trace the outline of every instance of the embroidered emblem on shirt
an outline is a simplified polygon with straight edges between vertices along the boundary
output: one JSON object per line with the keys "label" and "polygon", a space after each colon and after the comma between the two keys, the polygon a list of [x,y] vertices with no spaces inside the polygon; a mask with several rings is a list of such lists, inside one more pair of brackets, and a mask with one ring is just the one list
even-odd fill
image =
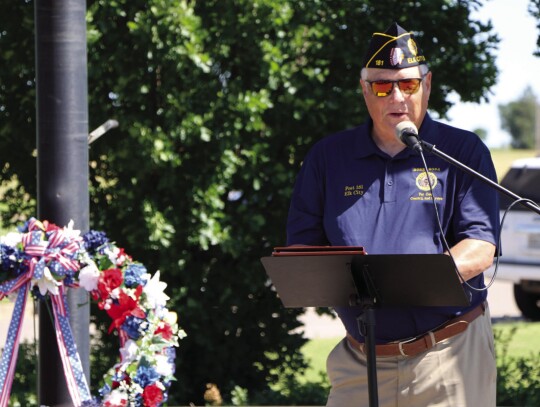
{"label": "embroidered emblem on shirt", "polygon": [[[413,171],[414,182],[417,189],[412,194],[409,198],[412,201],[443,201],[441,186],[436,188],[439,184],[439,180],[436,174],[441,172],[441,168],[434,168],[429,168],[429,172],[426,174],[424,168],[414,168]],[[429,181],[431,182],[433,190],[433,195],[429,185]]]}
{"label": "embroidered emblem on shirt", "polygon": [[354,196],[358,197],[363,195],[364,193],[364,185],[360,184],[357,184],[353,185],[346,185],[344,188],[344,196],[346,197],[350,197]]}
{"label": "embroidered emblem on shirt", "polygon": [[437,177],[433,172],[428,172],[429,178],[428,182],[428,177],[425,172],[420,172],[416,178],[416,185],[420,190],[425,191],[430,191],[430,185],[429,180],[430,182],[431,180],[431,186],[434,190],[438,182]]}

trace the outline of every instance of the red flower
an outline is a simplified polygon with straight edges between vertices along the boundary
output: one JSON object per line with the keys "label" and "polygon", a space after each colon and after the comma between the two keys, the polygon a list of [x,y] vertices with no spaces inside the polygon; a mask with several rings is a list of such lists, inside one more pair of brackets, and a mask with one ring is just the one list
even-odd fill
{"label": "red flower", "polygon": [[106,269],[100,276],[98,282],[98,290],[102,299],[109,298],[110,292],[117,288],[121,285],[123,281],[123,277],[121,269]]}
{"label": "red flower", "polygon": [[127,407],[128,403],[127,399],[121,399],[120,404],[116,403],[114,404],[110,402],[109,401],[105,402],[104,407]]}
{"label": "red flower", "polygon": [[170,325],[162,321],[158,324],[158,328],[155,330],[154,334],[157,335],[161,334],[161,335],[165,340],[169,340],[171,339],[173,335],[173,331]]}
{"label": "red flower", "polygon": [[146,314],[144,312],[138,305],[138,301],[144,287],[140,286],[135,291],[135,299],[127,295],[125,292],[121,291],[117,300],[117,304],[115,301],[107,311],[107,312],[113,321],[109,328],[109,333],[115,328],[118,330],[128,316],[132,315],[142,319],[146,318]]}
{"label": "red flower", "polygon": [[102,405],[105,407],[127,407],[128,405],[128,400],[123,398],[118,402],[104,401],[106,402]]}
{"label": "red flower", "polygon": [[122,382],[126,383],[128,385],[132,384],[131,383],[131,378],[125,373],[118,373],[118,369],[115,369],[117,380],[112,380],[111,384],[111,388],[114,389],[118,388]]}
{"label": "red flower", "polygon": [[146,407],[158,407],[163,400],[163,392],[155,383],[144,388],[142,396],[144,405]]}
{"label": "red flower", "polygon": [[119,248],[118,252],[116,255],[117,262],[117,266],[122,266],[125,262],[130,261],[132,261],[132,257],[130,256],[126,253],[124,248]]}
{"label": "red flower", "polygon": [[59,227],[53,223],[50,222],[46,220],[45,219],[42,223],[44,227],[46,232],[53,231],[59,229],[61,228]]}

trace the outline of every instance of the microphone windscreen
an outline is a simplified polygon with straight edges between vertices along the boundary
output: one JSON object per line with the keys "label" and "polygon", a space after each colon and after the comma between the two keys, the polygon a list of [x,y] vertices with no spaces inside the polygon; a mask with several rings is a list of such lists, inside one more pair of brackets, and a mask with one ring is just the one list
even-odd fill
{"label": "microphone windscreen", "polygon": [[418,132],[417,128],[413,122],[409,121],[405,121],[398,123],[395,129],[395,131],[396,136],[399,140],[403,141],[402,137],[404,133],[411,133],[416,135],[419,133]]}

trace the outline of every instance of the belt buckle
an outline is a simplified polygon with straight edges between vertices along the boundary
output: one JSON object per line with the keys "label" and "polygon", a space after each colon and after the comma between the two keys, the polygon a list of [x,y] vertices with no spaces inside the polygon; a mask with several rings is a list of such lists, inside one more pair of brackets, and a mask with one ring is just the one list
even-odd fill
{"label": "belt buckle", "polygon": [[[407,356],[411,356],[413,355],[409,355],[405,352],[404,345],[418,341],[422,341],[424,342],[426,346],[426,350],[431,348],[435,346],[437,342],[434,334],[432,331],[428,331],[427,333],[421,336],[412,338],[408,340],[398,342],[398,349],[401,355],[407,357]],[[431,341],[431,345],[430,347],[427,341],[426,342],[426,337],[429,337]]]}
{"label": "belt buckle", "polygon": [[397,342],[398,348],[399,351],[401,355],[406,357],[410,355],[408,355],[406,354],[404,349],[403,346],[407,344],[412,343],[420,339],[418,338],[420,337],[414,337],[407,340]]}

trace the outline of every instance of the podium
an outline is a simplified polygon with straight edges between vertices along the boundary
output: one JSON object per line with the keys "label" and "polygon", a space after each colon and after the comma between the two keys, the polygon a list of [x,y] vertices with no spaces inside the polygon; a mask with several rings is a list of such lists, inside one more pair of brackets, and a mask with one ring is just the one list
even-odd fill
{"label": "podium", "polygon": [[365,255],[362,248],[351,249],[345,248],[316,248],[299,246],[290,248],[286,251],[274,251],[273,256],[260,258],[265,270],[276,290],[283,305],[288,308],[362,306],[363,312],[358,319],[359,330],[365,338],[368,377],[369,403],[370,407],[378,407],[378,398],[374,328],[376,323],[375,318],[375,308],[387,306],[469,306],[470,302],[462,286],[461,281],[450,257],[442,254]]}

